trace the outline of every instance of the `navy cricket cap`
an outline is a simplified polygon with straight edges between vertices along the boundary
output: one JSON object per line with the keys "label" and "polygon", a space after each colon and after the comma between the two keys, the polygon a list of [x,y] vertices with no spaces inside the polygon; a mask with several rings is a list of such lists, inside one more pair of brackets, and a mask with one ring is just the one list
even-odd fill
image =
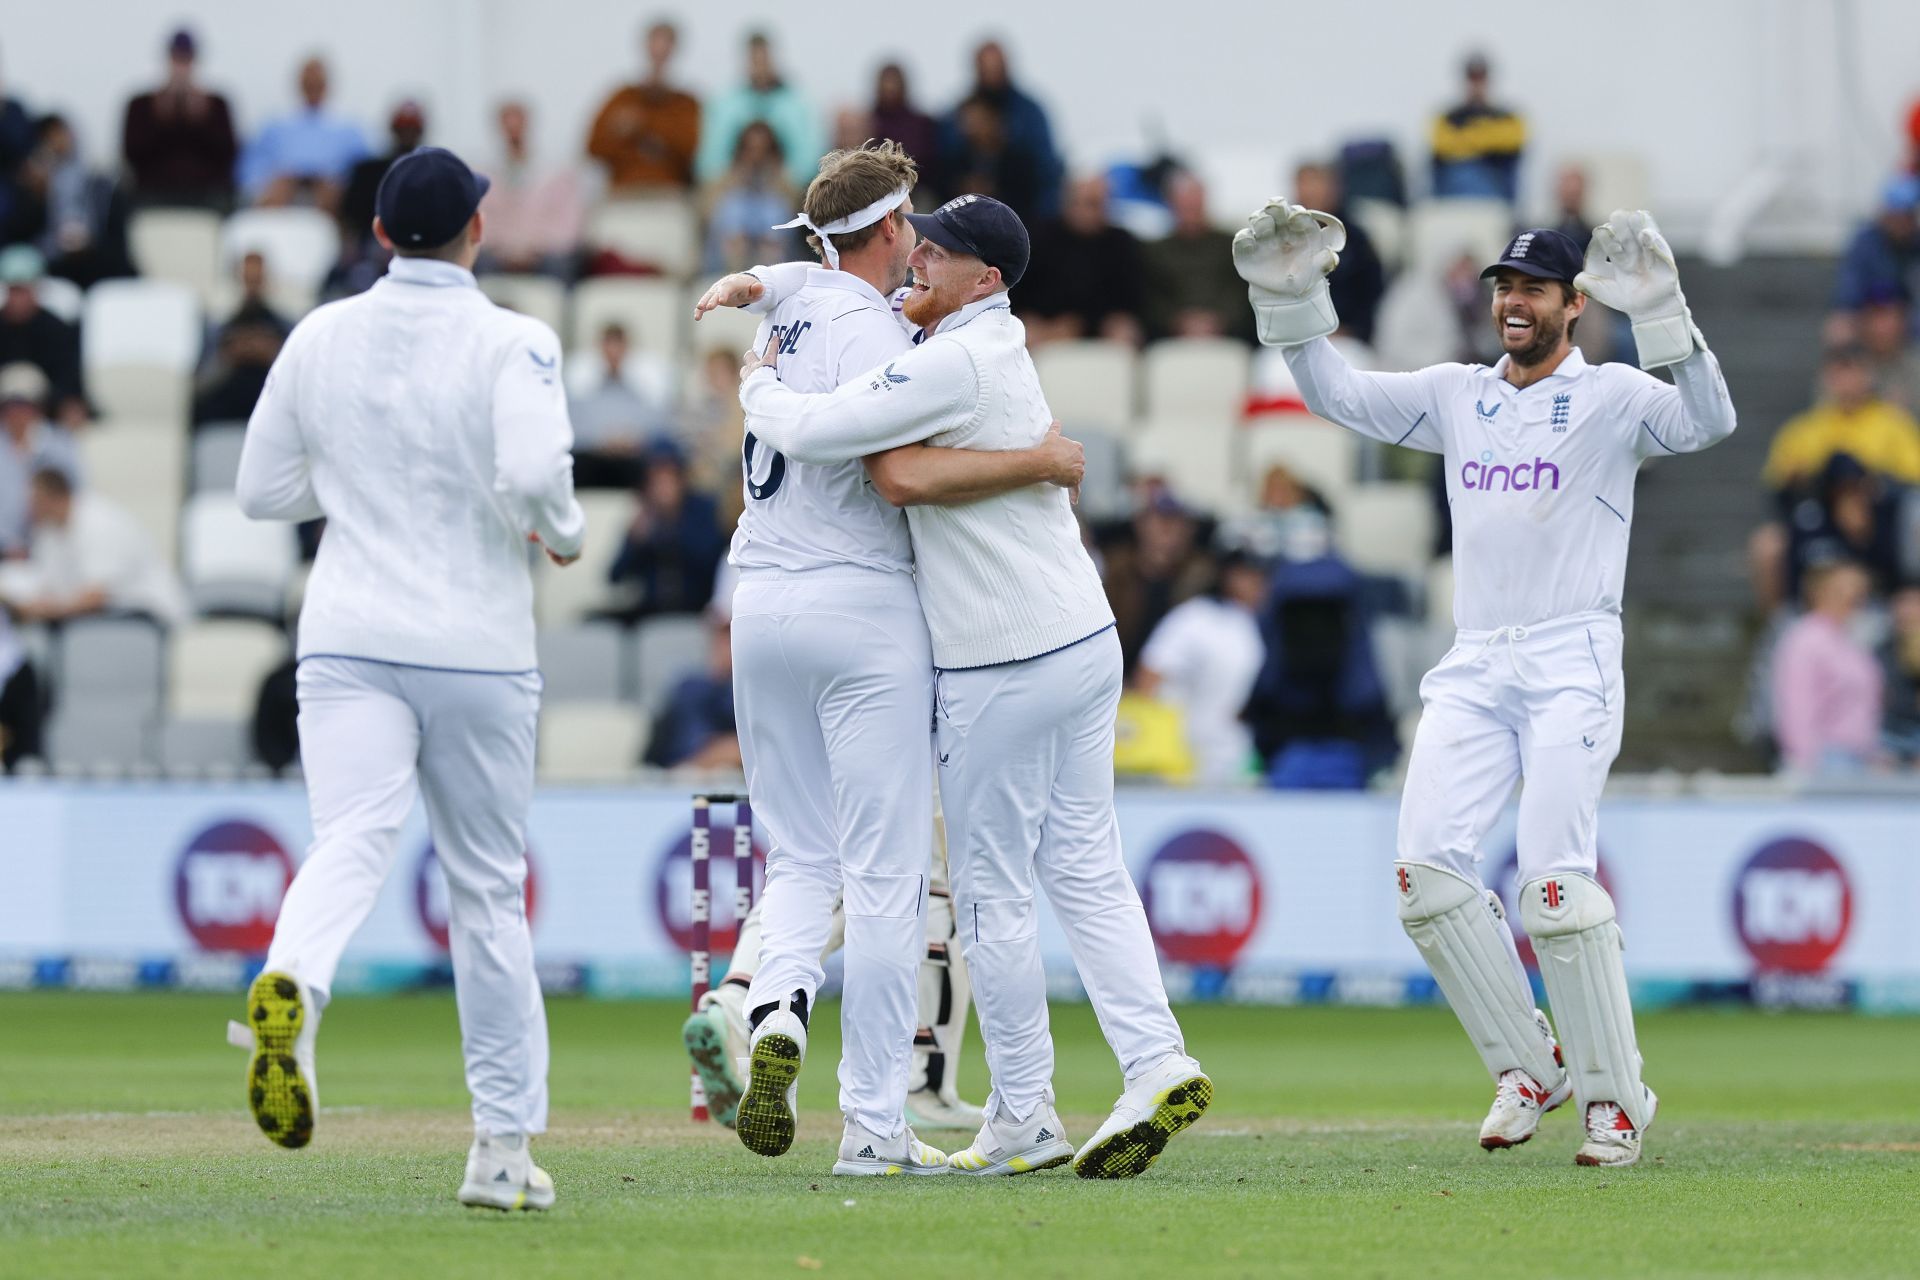
{"label": "navy cricket cap", "polygon": [[967,193],[948,201],[929,215],[907,213],[908,220],[921,236],[951,251],[969,254],[1000,270],[1005,287],[1012,288],[1023,276],[1030,258],[1029,235],[1019,216],[1010,208],[992,197]]}
{"label": "navy cricket cap", "polygon": [[1489,278],[1502,269],[1511,269],[1534,277],[1561,281],[1571,285],[1584,267],[1585,254],[1577,243],[1564,233],[1550,229],[1534,229],[1521,232],[1508,244],[1499,261],[1483,270],[1481,278]]}
{"label": "navy cricket cap", "polygon": [[420,147],[394,160],[383,177],[376,193],[376,212],[390,240],[400,249],[434,249],[451,242],[466,227],[490,185],[488,178],[477,175],[453,152],[437,147]]}

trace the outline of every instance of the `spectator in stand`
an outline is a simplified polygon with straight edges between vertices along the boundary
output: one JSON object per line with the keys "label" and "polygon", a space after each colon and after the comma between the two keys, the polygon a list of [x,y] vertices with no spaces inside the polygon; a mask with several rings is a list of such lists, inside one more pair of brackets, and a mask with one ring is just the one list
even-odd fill
{"label": "spectator in stand", "polygon": [[1489,98],[1490,68],[1485,56],[1475,52],[1464,64],[1465,99],[1435,118],[1431,130],[1432,164],[1432,194],[1436,197],[1494,197],[1513,203],[1517,201],[1519,165],[1526,139],[1525,121],[1515,112],[1492,103]]}
{"label": "spectator in stand", "polygon": [[1231,336],[1250,343],[1254,342],[1253,315],[1246,303],[1246,286],[1233,269],[1231,251],[1232,233],[1213,225],[1208,218],[1206,189],[1195,176],[1177,170],[1167,184],[1168,204],[1174,218],[1172,232],[1160,240],[1146,242],[1140,247],[1144,279],[1144,321],[1149,338]]}
{"label": "spectator in stand", "polygon": [[[1332,301],[1339,314],[1340,332],[1372,346],[1377,314],[1386,289],[1385,269],[1369,234],[1348,211],[1338,169],[1329,163],[1310,163],[1299,166],[1295,175],[1296,200],[1305,207],[1331,213],[1343,221],[1346,232],[1346,245],[1339,253],[1339,261],[1328,277]],[[1479,327],[1486,328],[1483,316],[1479,318]]]}
{"label": "spectator in stand", "polygon": [[628,621],[660,614],[701,612],[711,600],[716,572],[726,549],[726,536],[720,527],[712,497],[689,489],[684,454],[674,445],[662,440],[649,449],[632,522],[609,574],[610,582],[629,593],[633,602],[621,612]]}
{"label": "spectator in stand", "polygon": [[1787,627],[1775,648],[1772,672],[1774,731],[1785,770],[1811,776],[1846,777],[1865,772],[1882,761],[1883,674],[1874,654],[1853,635],[1852,626],[1869,596],[1869,578],[1857,564],[1841,558],[1809,568],[1805,584],[1806,612]]}
{"label": "spectator in stand", "polygon": [[1205,592],[1214,573],[1202,546],[1200,519],[1163,486],[1141,505],[1130,524],[1102,546],[1105,587],[1114,612],[1126,670],[1131,674],[1148,636],[1174,607]]}
{"label": "spectator in stand", "polygon": [[1138,346],[1144,338],[1140,318],[1143,288],[1140,246],[1130,233],[1110,222],[1107,211],[1108,184],[1100,175],[1075,179],[1058,219],[1040,225],[1033,234],[1030,266],[1013,301],[1026,325],[1029,344],[1035,346],[1060,339],[1101,338]]}
{"label": "spectator in stand", "polygon": [[643,763],[660,768],[739,769],[742,763],[734,710],[729,603],[716,598],[705,614],[710,631],[706,669],[681,677],[653,726]]}
{"label": "spectator in stand", "polygon": [[250,418],[274,361],[293,326],[273,308],[267,297],[267,270],[264,256],[257,251],[245,253],[240,265],[241,299],[237,308],[218,329],[198,378],[191,418],[195,426],[216,422],[244,422]]}
{"label": "spectator in stand", "polygon": [[633,353],[625,326],[610,322],[601,331],[598,364],[582,363],[568,373],[569,413],[574,429],[574,472],[576,487],[634,489],[643,477],[643,453],[646,442],[673,430],[673,390],[671,369],[663,358],[652,353]]}
{"label": "spectator in stand", "polygon": [[36,669],[13,632],[7,610],[0,606],[0,769],[12,774],[23,760],[43,757],[43,729],[47,706],[47,698]]}
{"label": "spectator in stand", "polygon": [[1866,470],[1855,458],[1843,452],[1831,456],[1818,480],[1793,504],[1788,515],[1786,572],[1778,600],[1800,600],[1805,573],[1811,566],[1837,559],[1848,559],[1865,569],[1876,592],[1896,586],[1902,576],[1900,514],[1908,490]]}
{"label": "spectator in stand", "polygon": [[703,265],[707,272],[720,275],[744,270],[757,263],[782,262],[798,257],[802,250],[793,230],[778,230],[778,225],[791,219],[798,199],[786,176],[780,142],[773,128],[764,121],[753,121],[739,132],[729,172],[705,193],[705,209],[708,231]]}
{"label": "spectator in stand", "polygon": [[747,76],[746,83],[714,100],[700,138],[695,173],[701,184],[710,184],[724,176],[732,164],[741,132],[754,121],[764,121],[777,137],[790,184],[802,190],[813,177],[822,152],[817,122],[810,105],[778,73],[768,36],[756,30],[746,38]]}
{"label": "spectator in stand", "polygon": [[[898,142],[916,162],[925,182],[939,166],[941,154],[938,123],[913,103],[906,74],[900,63],[890,62],[881,66],[877,74],[874,99],[869,115],[870,136]],[[938,178],[933,178],[931,186],[935,191],[945,190]]]}
{"label": "spectator in stand", "polygon": [[390,142],[387,152],[359,159],[350,169],[340,198],[339,209],[343,246],[352,246],[357,249],[377,245],[372,230],[376,197],[382,180],[393,162],[423,144],[427,128],[423,109],[417,101],[408,98],[396,105],[389,119]]}
{"label": "spectator in stand", "polygon": [[10,244],[20,237],[15,231],[16,222],[20,219],[19,203],[21,194],[15,177],[37,142],[33,119],[22,102],[6,93],[4,79],[0,79],[0,245]]}
{"label": "spectator in stand", "polygon": [[952,128],[944,130],[937,190],[944,198],[964,193],[991,195],[1009,206],[1030,226],[1038,222],[1037,206],[1042,183],[1041,160],[1028,146],[1016,146],[1008,136],[1001,108],[985,97],[975,97],[963,101],[951,117]]}
{"label": "spectator in stand", "polygon": [[1586,207],[1588,179],[1585,169],[1575,163],[1561,165],[1555,177],[1555,217],[1547,225],[1570,238],[1584,251],[1591,241],[1595,222]]}
{"label": "spectator in stand", "polygon": [[829,150],[857,150],[874,137],[871,127],[871,119],[865,111],[852,107],[842,107],[835,112],[829,139]]}
{"label": "spectator in stand", "polygon": [[1265,649],[1258,618],[1265,602],[1267,573],[1260,563],[1244,553],[1232,552],[1219,559],[1213,589],[1173,607],[1152,631],[1141,653],[1134,681],[1139,692],[1177,706],[1181,712],[1189,748],[1196,763],[1195,780],[1204,784],[1228,783],[1246,778],[1255,759],[1251,731],[1239,718],[1265,660]]}
{"label": "spectator in stand", "polygon": [[144,615],[168,627],[186,618],[185,596],[178,581],[144,529],[121,507],[96,493],[76,493],[72,479],[60,468],[47,468],[36,472],[31,481],[32,546],[27,559],[0,566],[0,599],[15,616],[27,621],[58,622],[105,612]]}
{"label": "spectator in stand", "polygon": [[1033,187],[1031,208],[1012,206],[1028,222],[1053,215],[1060,209],[1064,167],[1055,146],[1047,115],[1037,102],[1013,83],[1004,47],[991,39],[978,46],[974,54],[975,80],[973,87],[944,124],[950,150],[959,151],[958,136],[962,131],[962,113],[969,101],[992,107],[1004,136],[1006,149],[1032,168]]}
{"label": "spectator in stand", "polygon": [[1907,587],[1894,594],[1890,602],[1891,629],[1879,653],[1886,691],[1883,731],[1888,750],[1907,768],[1920,764],[1920,587]]}
{"label": "spectator in stand", "polygon": [[1858,334],[1868,362],[1875,396],[1913,415],[1920,415],[1920,347],[1913,339],[1911,296],[1904,285],[1877,281],[1866,289],[1858,319]]}
{"label": "spectator in stand", "polygon": [[88,414],[82,382],[79,329],[41,307],[36,289],[45,272],[39,252],[30,246],[16,245],[0,251],[0,286],[5,286],[5,301],[0,303],[0,366],[22,361],[37,367],[50,383],[50,412],[57,421],[70,427],[85,423]]}
{"label": "spectator in stand", "polygon": [[300,66],[298,84],[302,105],[294,112],[267,123],[241,153],[236,176],[243,198],[256,205],[270,207],[307,204],[332,212],[338,209],[343,186],[354,165],[370,152],[359,126],[325,109],[330,84],[327,66],[319,57],[310,57]]}
{"label": "spectator in stand", "polygon": [[86,288],[102,280],[134,274],[127,246],[127,203],[115,180],[88,167],[71,126],[62,116],[48,115],[37,123],[38,143],[19,172],[24,222],[47,263],[47,272]]}
{"label": "spectator in stand", "polygon": [[1780,495],[1800,492],[1818,478],[1833,454],[1848,453],[1868,470],[1909,484],[1920,483],[1920,425],[1903,410],[1875,396],[1870,366],[1864,349],[1854,344],[1830,348],[1822,365],[1822,398],[1816,405],[1783,425],[1771,443],[1763,474],[1769,488]]}
{"label": "spectator in stand", "polygon": [[739,401],[739,353],[723,347],[708,350],[702,359],[700,381],[682,415],[682,438],[689,442],[689,479],[693,489],[715,495],[721,527],[730,533],[738,522],[745,503],[741,464],[744,436],[744,412]]}
{"label": "spectator in stand", "polygon": [[37,472],[54,467],[77,481],[80,471],[78,450],[70,434],[49,422],[44,408],[51,387],[42,371],[29,363],[19,362],[0,366],[0,559],[23,556],[27,549],[31,524],[31,479]]}
{"label": "spectator in stand", "polygon": [[131,98],[124,117],[122,150],[131,178],[134,199],[141,205],[181,205],[206,207],[224,211],[232,205],[237,144],[229,106],[224,96],[204,89],[195,78],[197,44],[190,29],[176,29],[167,45],[168,71],[162,86]]}
{"label": "spectator in stand", "polygon": [[1910,297],[1920,285],[1920,175],[1902,174],[1890,179],[1882,191],[1880,208],[1874,219],[1861,226],[1854,234],[1841,261],[1832,302],[1834,314],[1829,323],[1829,338],[1843,340],[1856,336],[1859,319],[1871,296],[1894,290],[1905,290]]}
{"label": "spectator in stand", "polygon": [[670,21],[656,21],[647,28],[644,39],[648,69],[642,81],[616,90],[602,106],[593,123],[587,146],[588,154],[606,167],[609,189],[617,194],[643,193],[652,190],[689,190],[693,184],[695,159],[701,138],[701,106],[696,97],[673,85],[668,69],[677,48],[678,30]]}
{"label": "spectator in stand", "polygon": [[1330,511],[1324,496],[1283,464],[1274,464],[1264,473],[1257,510],[1229,521],[1222,538],[1263,560],[1311,558],[1299,548],[1321,546],[1325,541]]}
{"label": "spectator in stand", "polygon": [[479,207],[485,218],[485,236],[478,263],[480,272],[535,273],[570,282],[577,273],[586,215],[586,203],[579,176],[570,168],[543,169],[535,164],[530,153],[528,110],[523,102],[511,99],[500,106],[497,117],[502,141],[501,156],[490,171],[491,184]]}

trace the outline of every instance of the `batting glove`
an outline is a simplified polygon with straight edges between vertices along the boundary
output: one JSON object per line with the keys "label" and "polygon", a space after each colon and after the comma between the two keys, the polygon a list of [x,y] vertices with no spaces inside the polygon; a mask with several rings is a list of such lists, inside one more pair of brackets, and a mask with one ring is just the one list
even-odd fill
{"label": "batting glove", "polygon": [[1237,273],[1249,283],[1249,297],[1257,317],[1259,341],[1270,346],[1298,345],[1333,333],[1339,324],[1325,279],[1338,263],[1338,252],[1346,243],[1345,228],[1338,218],[1275,198],[1248,219],[1248,225],[1234,236],[1233,255]]}
{"label": "batting glove", "polygon": [[1695,325],[1682,292],[1672,251],[1650,214],[1644,211],[1617,211],[1595,230],[1587,251],[1584,270],[1574,280],[1575,287],[1602,304],[1626,314],[1631,321],[1641,368],[1648,369],[1679,363],[1705,347],[1704,339]]}

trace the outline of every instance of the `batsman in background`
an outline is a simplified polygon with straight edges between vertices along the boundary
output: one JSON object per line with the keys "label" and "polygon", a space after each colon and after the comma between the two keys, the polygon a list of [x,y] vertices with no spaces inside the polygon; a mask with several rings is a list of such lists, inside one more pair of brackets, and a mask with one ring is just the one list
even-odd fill
{"label": "batsman in background", "polygon": [[[1523,231],[1482,275],[1494,279],[1491,316],[1505,353],[1492,368],[1448,363],[1409,373],[1356,373],[1326,339],[1338,326],[1325,279],[1345,241],[1339,220],[1277,199],[1255,214],[1233,243],[1235,266],[1248,283],[1262,343],[1280,347],[1312,412],[1373,438],[1443,455],[1454,530],[1456,644],[1421,683],[1424,711],[1413,744],[1400,815],[1396,869],[1400,917],[1498,1085],[1479,1140],[1490,1151],[1527,1142],[1544,1114],[1573,1095],[1585,1120],[1577,1164],[1620,1167],[1636,1162],[1657,1098],[1643,1083],[1613,902],[1596,877],[1596,807],[1623,729],[1621,601],[1637,470],[1646,458],[1704,450],[1732,433],[1736,416],[1717,362],[1690,317],[1669,247],[1646,212],[1616,213],[1596,231],[1584,262],[1573,240],[1554,230]],[[1485,836],[1520,779],[1518,846],[1521,921],[1533,942],[1563,1045],[1537,1008],[1499,902],[1477,873]],[[1588,295],[1630,317],[1642,369],[1670,368],[1674,386],[1622,364],[1589,365],[1570,341]]]}
{"label": "batsman in background", "polygon": [[460,1201],[498,1209],[546,1209],[555,1201],[552,1180],[530,1160],[529,1136],[546,1128],[548,1039],[522,894],[539,702],[529,540],[562,566],[578,559],[586,521],[572,491],[571,439],[557,337],[544,323],[494,306],[471,274],[483,235],[478,203],[489,185],[449,151],[427,147],[396,160],[378,188],[374,233],[396,254],[386,275],[365,293],[316,309],[292,331],[251,418],[237,475],[237,501],[254,520],[328,520],[298,625],[299,737],[316,838],[284,899],[264,969],[252,987],[239,1042],[252,1044],[248,1101],[259,1126],[281,1146],[305,1146],[317,1115],[314,1038],[343,949],[370,912],[394,861],[398,831],[421,793],[450,897],[451,954],[475,1133]]}
{"label": "batsman in background", "polygon": [[[957,1076],[971,1002],[971,990],[963,953],[955,938],[956,924],[948,877],[945,825],[936,787],[934,794],[934,846],[926,918],[927,949],[919,969],[920,1026],[915,1036],[905,1115],[911,1128],[976,1130],[984,1119],[983,1108],[960,1100]],[[731,1129],[744,1087],[735,1064],[748,1056],[747,993],[760,962],[760,907],[757,902],[738,930],[738,938],[724,978],[707,993],[683,1026],[683,1040],[702,1083],[711,1119]],[[826,954],[838,949],[844,938],[844,912],[836,909]]]}

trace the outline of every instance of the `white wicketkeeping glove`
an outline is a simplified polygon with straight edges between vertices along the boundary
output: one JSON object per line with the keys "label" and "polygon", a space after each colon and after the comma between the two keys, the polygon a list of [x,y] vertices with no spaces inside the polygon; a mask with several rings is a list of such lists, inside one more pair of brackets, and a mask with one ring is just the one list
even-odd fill
{"label": "white wicketkeeping glove", "polygon": [[1338,251],[1346,245],[1345,229],[1338,218],[1275,198],[1248,219],[1248,225],[1234,236],[1233,257],[1237,273],[1249,283],[1249,297],[1256,314],[1259,340],[1269,346],[1298,345],[1333,333],[1340,324],[1331,301],[1326,278],[1338,263]]}
{"label": "white wicketkeeping glove", "polygon": [[1585,268],[1574,280],[1575,287],[1601,303],[1630,317],[1641,368],[1648,369],[1679,363],[1707,346],[1688,309],[1680,284],[1672,250],[1649,213],[1643,211],[1616,211],[1605,223],[1596,228],[1586,253]]}

